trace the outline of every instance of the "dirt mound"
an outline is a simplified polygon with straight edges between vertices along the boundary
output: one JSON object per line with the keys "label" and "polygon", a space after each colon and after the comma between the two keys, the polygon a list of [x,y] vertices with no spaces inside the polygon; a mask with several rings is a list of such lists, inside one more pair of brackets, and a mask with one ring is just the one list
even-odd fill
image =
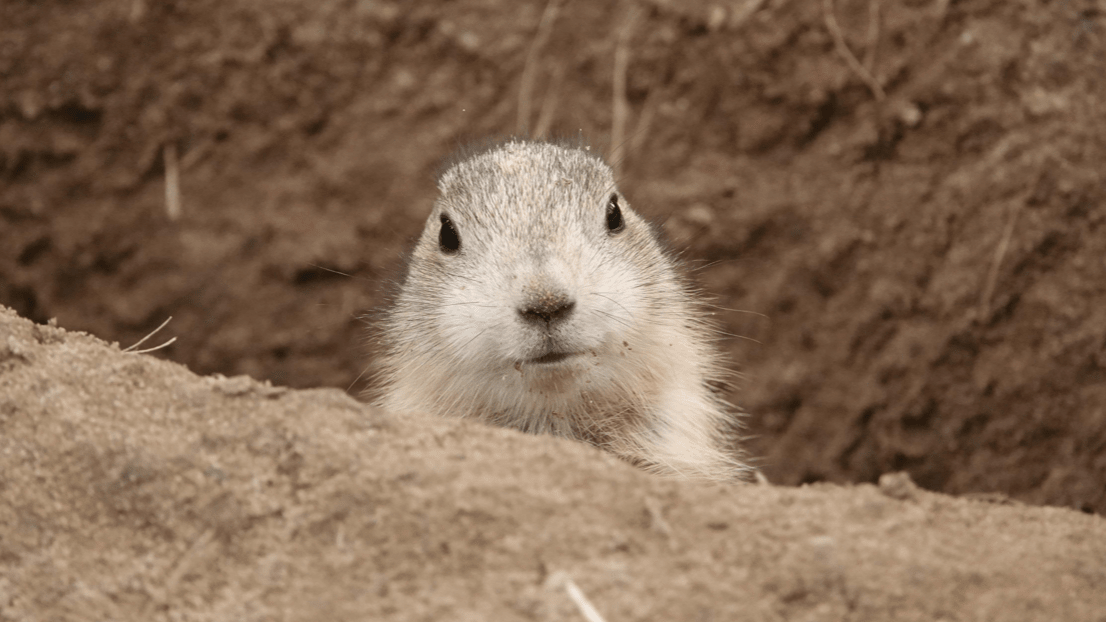
{"label": "dirt mound", "polygon": [[[351,387],[368,363],[360,314],[382,303],[382,292],[431,203],[435,167],[460,141],[521,131],[585,135],[601,152],[622,146],[622,188],[636,207],[658,220],[718,303],[727,341],[742,375],[731,399],[749,410],[750,448],[774,483],[873,481],[883,472],[906,469],[925,488],[955,493],[1000,491],[1029,502],[1104,512],[1104,42],[1101,10],[1091,3],[807,2],[688,3],[486,2],[403,5],[392,2],[120,2],[1,3],[0,18],[0,301],[39,323],[56,316],[62,325],[131,344],[171,315],[178,342],[160,355],[204,373],[247,374],[283,385]],[[166,210],[166,170],[178,171],[182,212],[173,220]]]}
{"label": "dirt mound", "polygon": [[865,620],[1003,619],[1103,620],[1105,521],[1071,510],[958,499],[916,489],[906,477],[882,479],[881,485],[784,487],[679,483],[650,476],[582,444],[457,421],[377,413],[334,389],[292,391],[241,377],[196,377],[180,365],[122,351],[87,335],[34,324],[0,308],[0,600],[0,620],[310,620],[573,619],[579,615],[565,585],[566,578],[609,620],[788,620],[822,618]]}

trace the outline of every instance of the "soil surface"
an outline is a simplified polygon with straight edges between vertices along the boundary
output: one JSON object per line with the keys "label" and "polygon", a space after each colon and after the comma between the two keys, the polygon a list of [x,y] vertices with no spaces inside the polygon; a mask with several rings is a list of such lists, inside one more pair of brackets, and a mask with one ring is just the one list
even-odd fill
{"label": "soil surface", "polygon": [[951,497],[918,489],[904,473],[882,476],[879,486],[820,484],[795,487],[669,481],[643,472],[585,444],[454,420],[394,415],[372,410],[337,389],[288,390],[245,377],[197,376],[178,364],[123,351],[86,334],[36,324],[0,309],[0,620],[135,620],[584,620],[570,592],[576,590],[607,620],[848,620],[1105,620],[1104,517],[1067,509]]}
{"label": "soil surface", "polygon": [[[955,493],[1002,493],[1025,502],[1104,512],[1105,326],[1104,30],[1102,8],[1086,0],[997,2],[988,0],[668,2],[502,2],[403,3],[380,0],[272,3],[254,0],[14,2],[0,3],[0,301],[39,324],[56,317],[60,325],[130,345],[173,316],[155,343],[175,335],[177,342],[156,354],[200,373],[244,374],[291,387],[334,387],[358,395],[371,362],[362,315],[380,306],[434,198],[434,173],[444,157],[465,141],[514,134],[582,136],[604,154],[616,149],[622,189],[637,209],[656,221],[714,301],[738,377],[731,398],[748,411],[749,449],[773,483],[876,482],[881,474],[903,470],[925,489]],[[800,500],[828,498],[831,490],[748,493]],[[179,188],[180,214],[171,211],[166,188]],[[337,537],[324,518],[316,533]]]}

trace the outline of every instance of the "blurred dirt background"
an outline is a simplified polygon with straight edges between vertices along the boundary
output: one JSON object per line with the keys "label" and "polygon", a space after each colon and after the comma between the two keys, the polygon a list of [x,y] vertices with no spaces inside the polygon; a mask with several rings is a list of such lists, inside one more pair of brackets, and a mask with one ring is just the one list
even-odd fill
{"label": "blurred dirt background", "polygon": [[[986,0],[669,2],[337,1],[10,1],[0,3],[0,302],[37,323],[49,320],[129,346],[173,315],[165,334],[179,339],[159,355],[202,373],[246,374],[281,385],[361,391],[368,360],[363,314],[377,307],[433,200],[435,168],[459,143],[515,133],[581,135],[604,154],[620,147],[621,188],[639,211],[656,220],[715,300],[739,378],[732,398],[749,412],[750,448],[773,483],[875,482],[882,473],[905,469],[924,488],[952,493],[1003,493],[1027,502],[1104,512],[1105,332],[1104,22],[1101,6],[1084,0],[999,2]],[[167,211],[166,179],[179,176],[180,216]]]}

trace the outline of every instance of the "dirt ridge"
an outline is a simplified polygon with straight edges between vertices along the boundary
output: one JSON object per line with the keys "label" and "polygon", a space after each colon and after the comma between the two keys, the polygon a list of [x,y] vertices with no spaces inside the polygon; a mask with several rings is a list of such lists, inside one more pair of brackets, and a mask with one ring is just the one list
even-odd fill
{"label": "dirt ridge", "polygon": [[609,620],[788,620],[818,618],[862,620],[1005,619],[1104,619],[1104,518],[1062,509],[960,499],[917,489],[905,475],[883,478],[880,485],[783,487],[672,482],[645,474],[589,446],[458,421],[377,412],[334,389],[289,390],[243,377],[198,376],[177,364],[123,351],[89,335],[32,323],[3,308],[0,316],[0,620],[295,620],[572,619],[580,614],[563,586],[567,576]]}

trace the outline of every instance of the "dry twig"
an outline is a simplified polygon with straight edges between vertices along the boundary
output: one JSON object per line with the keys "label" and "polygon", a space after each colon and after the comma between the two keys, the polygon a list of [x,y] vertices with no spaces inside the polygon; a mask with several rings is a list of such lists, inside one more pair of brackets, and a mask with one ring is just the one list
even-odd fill
{"label": "dry twig", "polygon": [[657,109],[658,109],[661,98],[653,83],[649,88],[649,93],[643,105],[636,124],[630,142],[632,152],[637,153],[641,152]]}
{"label": "dry twig", "polygon": [[875,71],[875,63],[880,33],[880,9],[879,0],[869,0],[869,20],[866,45],[866,50],[863,65],[870,75]]}
{"label": "dry twig", "polygon": [[629,104],[626,97],[627,73],[630,58],[629,41],[638,17],[638,11],[632,8],[618,34],[614,62],[613,91],[613,107],[611,149],[609,158],[617,179],[620,177],[624,148],[626,126],[629,109]]}
{"label": "dry twig", "polygon": [[517,114],[517,133],[526,136],[531,114],[531,104],[538,56],[548,40],[562,0],[549,0],[540,20],[535,37],[528,51],[521,78]]}
{"label": "dry twig", "polygon": [[554,67],[552,77],[541,107],[532,137],[537,139],[545,136],[552,124],[554,113],[555,113],[559,90],[564,76],[564,69],[559,65]]}
{"label": "dry twig", "polygon": [[978,321],[985,322],[991,310],[991,301],[1002,263],[1010,244],[1019,211],[1019,203],[1011,207],[1011,213],[996,249],[990,269],[980,299],[978,309]]}
{"label": "dry twig", "polygon": [[742,25],[765,4],[766,0],[748,0],[745,4],[738,8],[734,15],[731,18],[728,25],[731,28],[737,28]]}
{"label": "dry twig", "polygon": [[163,156],[165,172],[166,209],[168,217],[172,222],[178,220],[181,214],[181,203],[179,183],[179,168],[176,145],[168,142],[163,149]]}
{"label": "dry twig", "polygon": [[861,78],[869,88],[878,102],[885,98],[884,90],[879,83],[873,76],[860,62],[850,50],[838,24],[834,12],[834,0],[823,0],[823,9],[826,25],[834,40],[836,49],[851,70]]}

